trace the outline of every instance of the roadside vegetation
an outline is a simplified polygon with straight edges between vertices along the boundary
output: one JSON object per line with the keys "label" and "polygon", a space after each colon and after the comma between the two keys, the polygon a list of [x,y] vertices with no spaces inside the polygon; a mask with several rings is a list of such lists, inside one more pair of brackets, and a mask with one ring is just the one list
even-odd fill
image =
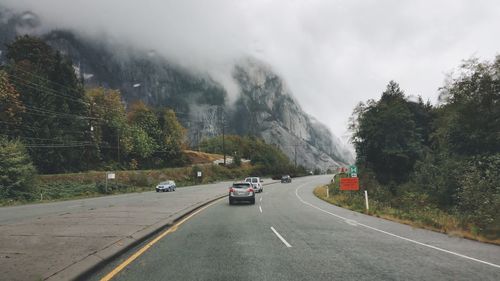
{"label": "roadside vegetation", "polygon": [[[254,169],[251,165],[243,165],[240,167],[225,167],[217,165],[207,164],[183,167],[148,170],[138,170],[116,171],[115,174],[116,179],[108,181],[106,186],[106,172],[98,171],[45,175],[39,175],[34,178],[30,179],[29,190],[23,190],[13,189],[17,192],[22,192],[22,196],[2,196],[0,199],[0,205],[12,205],[84,198],[115,194],[134,192],[153,191],[155,185],[164,180],[174,180],[179,187],[191,185],[211,183],[226,180],[239,180],[253,173]],[[202,171],[202,177],[197,177],[197,171]]]}
{"label": "roadside vegetation", "polygon": [[[372,212],[378,215],[395,218],[448,233],[460,232],[466,237],[498,242],[500,236],[500,55],[492,62],[481,62],[475,59],[464,62],[459,71],[450,77],[440,91],[440,103],[435,106],[418,99],[407,97],[396,82],[391,81],[378,101],[372,100],[359,104],[354,111],[350,126],[357,155],[361,188],[367,190],[370,196]],[[340,192],[332,185],[332,202],[359,211],[363,210],[363,195],[359,192]]]}
{"label": "roadside vegetation", "polygon": [[[498,236],[484,235],[474,231],[469,227],[464,227],[464,222],[462,218],[456,214],[444,211],[438,208],[427,206],[417,206],[414,204],[407,204],[407,208],[400,205],[393,204],[374,194],[369,194],[369,211],[366,210],[364,194],[358,191],[339,191],[339,181],[340,177],[348,177],[344,174],[337,174],[333,183],[328,185],[315,188],[314,193],[317,197],[332,204],[358,212],[378,217],[421,228],[432,230],[454,236],[500,245],[500,240]],[[326,191],[327,187],[329,189],[328,196]],[[406,200],[411,200],[414,198],[406,198]]]}

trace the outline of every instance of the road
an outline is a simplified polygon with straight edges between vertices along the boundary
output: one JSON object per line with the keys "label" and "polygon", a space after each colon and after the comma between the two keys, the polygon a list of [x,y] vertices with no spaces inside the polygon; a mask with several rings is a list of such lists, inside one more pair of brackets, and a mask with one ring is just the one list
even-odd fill
{"label": "road", "polygon": [[[264,192],[257,196],[256,204],[230,206],[226,198],[208,207],[184,222],[160,239],[141,255],[113,277],[113,280],[409,280],[500,280],[500,247],[448,236],[349,211],[332,205],[318,199],[311,193],[315,186],[330,181],[328,176],[297,178],[290,184],[276,184],[265,188]],[[114,270],[143,246],[139,246],[92,276],[91,280],[98,280]]]}
{"label": "road", "polygon": [[19,280],[69,280],[117,253],[140,241],[185,213],[210,200],[225,195],[230,182],[178,188],[175,192],[160,193],[152,192],[136,193],[40,204],[34,204],[0,208],[0,280],[14,281]]}

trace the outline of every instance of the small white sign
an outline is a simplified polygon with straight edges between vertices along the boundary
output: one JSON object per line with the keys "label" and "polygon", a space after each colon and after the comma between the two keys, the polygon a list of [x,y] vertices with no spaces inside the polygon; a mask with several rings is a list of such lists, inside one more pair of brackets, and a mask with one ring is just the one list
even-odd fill
{"label": "small white sign", "polygon": [[357,177],[357,174],[355,173],[351,173],[351,177],[354,177],[352,178]]}
{"label": "small white sign", "polygon": [[115,179],[115,173],[107,173],[107,179]]}
{"label": "small white sign", "polygon": [[200,171],[197,172],[197,177],[202,177],[202,172]]}

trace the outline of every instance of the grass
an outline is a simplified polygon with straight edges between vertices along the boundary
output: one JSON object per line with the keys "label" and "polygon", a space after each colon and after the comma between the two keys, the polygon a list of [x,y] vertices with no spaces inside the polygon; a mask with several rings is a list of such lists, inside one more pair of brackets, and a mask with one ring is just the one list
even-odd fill
{"label": "grass", "polygon": [[221,159],[225,156],[218,154],[214,154],[189,150],[184,150],[183,152],[188,158],[190,162],[191,163],[196,164],[200,164],[213,163],[213,161],[220,159]]}
{"label": "grass", "polygon": [[[209,164],[207,165],[202,165],[177,168],[170,168],[154,170],[115,171],[116,180],[108,180],[108,187],[105,189],[106,172],[100,171],[94,171],[78,173],[59,174],[49,175],[38,175],[36,182],[36,187],[31,200],[22,200],[0,199],[0,206],[6,206],[48,202],[69,200],[103,196],[111,194],[115,194],[150,191],[154,190],[154,186],[161,181],[168,180],[174,180],[178,187],[200,184],[205,184],[223,180],[234,180],[243,178],[252,173],[254,167],[246,165],[232,168]],[[202,171],[202,177],[198,179],[195,175],[197,171]]]}
{"label": "grass", "polygon": [[354,191],[330,192],[329,197],[326,197],[326,190],[327,186],[321,186],[314,189],[313,194],[323,200],[332,204],[348,209],[369,215],[417,227],[448,234],[449,236],[465,238],[493,244],[500,245],[500,238],[496,237],[487,237],[476,232],[473,226],[463,227],[460,219],[455,216],[438,209],[432,208],[422,208],[407,210],[403,210],[391,207],[386,204],[373,200],[369,200],[369,211],[366,210],[364,198],[359,191]]}

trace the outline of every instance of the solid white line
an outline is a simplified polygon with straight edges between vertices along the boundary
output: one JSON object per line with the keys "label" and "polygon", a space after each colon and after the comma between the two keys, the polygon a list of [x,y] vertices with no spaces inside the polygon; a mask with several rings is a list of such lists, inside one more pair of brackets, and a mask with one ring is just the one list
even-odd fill
{"label": "solid white line", "polygon": [[358,224],[358,222],[354,220],[346,219],[348,220],[345,220],[346,223],[353,226],[357,226]]}
{"label": "solid white line", "polygon": [[263,207],[259,206],[259,209],[262,214],[262,208]]}
{"label": "solid white line", "polygon": [[[500,268],[500,265],[499,265],[478,259],[471,257],[458,253],[444,249],[431,245],[420,242],[401,236],[382,230],[357,222],[357,225],[388,235],[407,241],[413,243],[433,249],[450,254],[467,259],[488,265],[493,267]],[[298,194],[298,190],[306,184],[304,184],[296,188],[295,193],[296,197],[303,203],[318,210],[328,214],[344,220],[347,222],[349,219],[325,210],[303,200]]]}
{"label": "solid white line", "polygon": [[270,227],[271,229],[275,234],[286,246],[287,247],[289,248],[292,247],[278,232],[273,228],[275,227]]}

